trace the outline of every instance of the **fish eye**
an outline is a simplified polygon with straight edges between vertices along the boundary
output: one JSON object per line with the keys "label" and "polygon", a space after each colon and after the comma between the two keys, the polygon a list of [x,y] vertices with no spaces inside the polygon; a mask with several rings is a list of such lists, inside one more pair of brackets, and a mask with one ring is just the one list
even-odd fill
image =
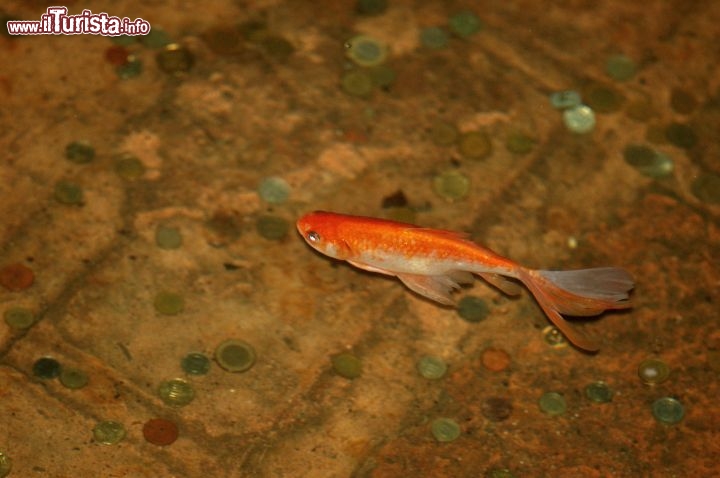
{"label": "fish eye", "polygon": [[308,231],[307,235],[307,239],[311,242],[314,243],[318,243],[321,241],[321,237],[317,232],[310,230],[312,231]]}

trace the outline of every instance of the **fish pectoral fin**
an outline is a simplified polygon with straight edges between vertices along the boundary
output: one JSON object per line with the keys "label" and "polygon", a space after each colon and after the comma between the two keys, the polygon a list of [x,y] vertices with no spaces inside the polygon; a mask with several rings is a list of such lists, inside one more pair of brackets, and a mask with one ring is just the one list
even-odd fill
{"label": "fish pectoral fin", "polygon": [[447,305],[454,305],[455,301],[451,298],[451,292],[456,289],[460,289],[460,285],[450,277],[446,275],[437,275],[401,274],[396,274],[399,279],[411,290],[421,295],[439,303]]}
{"label": "fish pectoral fin", "polygon": [[369,265],[364,263],[351,260],[347,260],[347,262],[356,267],[363,270],[370,272],[379,273],[389,275],[397,275],[390,271]]}
{"label": "fish pectoral fin", "polygon": [[518,284],[510,280],[509,280],[498,274],[492,273],[478,273],[479,276],[487,282],[507,295],[511,296],[515,296],[521,294],[522,287]]}

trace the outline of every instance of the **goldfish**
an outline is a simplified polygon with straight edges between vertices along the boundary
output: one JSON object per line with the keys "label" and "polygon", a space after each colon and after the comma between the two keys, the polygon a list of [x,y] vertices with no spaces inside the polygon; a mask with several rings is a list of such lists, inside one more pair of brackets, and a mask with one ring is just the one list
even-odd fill
{"label": "goldfish", "polygon": [[507,295],[518,295],[522,284],[529,290],[548,318],[572,344],[585,351],[594,352],[599,350],[598,344],[570,326],[563,316],[596,316],[608,310],[631,308],[629,293],[634,287],[633,277],[624,268],[606,267],[570,270],[543,270],[527,268],[468,239],[466,234],[440,229],[435,229],[384,219],[322,211],[314,211],[300,217],[296,224],[298,232],[312,248],[325,255],[350,264],[363,270],[396,277],[407,287],[418,294],[440,304],[454,305],[453,292],[474,281],[474,276],[478,276]]}

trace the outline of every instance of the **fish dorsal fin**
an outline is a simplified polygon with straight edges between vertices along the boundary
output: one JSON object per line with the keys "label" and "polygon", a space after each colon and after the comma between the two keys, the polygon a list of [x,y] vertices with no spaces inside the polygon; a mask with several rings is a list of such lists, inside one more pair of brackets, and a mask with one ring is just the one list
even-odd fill
{"label": "fish dorsal fin", "polygon": [[455,239],[469,241],[471,242],[469,233],[453,231],[444,229],[436,229],[430,228],[419,227],[410,229],[408,229],[414,232],[418,232],[429,235],[439,237]]}

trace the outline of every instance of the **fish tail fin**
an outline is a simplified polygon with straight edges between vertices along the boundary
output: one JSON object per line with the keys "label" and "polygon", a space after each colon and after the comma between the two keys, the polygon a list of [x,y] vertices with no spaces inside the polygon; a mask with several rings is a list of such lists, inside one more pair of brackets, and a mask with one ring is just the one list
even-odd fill
{"label": "fish tail fin", "polygon": [[583,336],[571,327],[561,314],[576,316],[595,316],[606,310],[630,308],[629,291],[635,286],[632,276],[622,268],[605,267],[589,269],[562,271],[534,270],[522,269],[519,277],[532,293],[538,303],[551,321],[575,346],[588,351],[596,351],[600,348],[591,340]]}

